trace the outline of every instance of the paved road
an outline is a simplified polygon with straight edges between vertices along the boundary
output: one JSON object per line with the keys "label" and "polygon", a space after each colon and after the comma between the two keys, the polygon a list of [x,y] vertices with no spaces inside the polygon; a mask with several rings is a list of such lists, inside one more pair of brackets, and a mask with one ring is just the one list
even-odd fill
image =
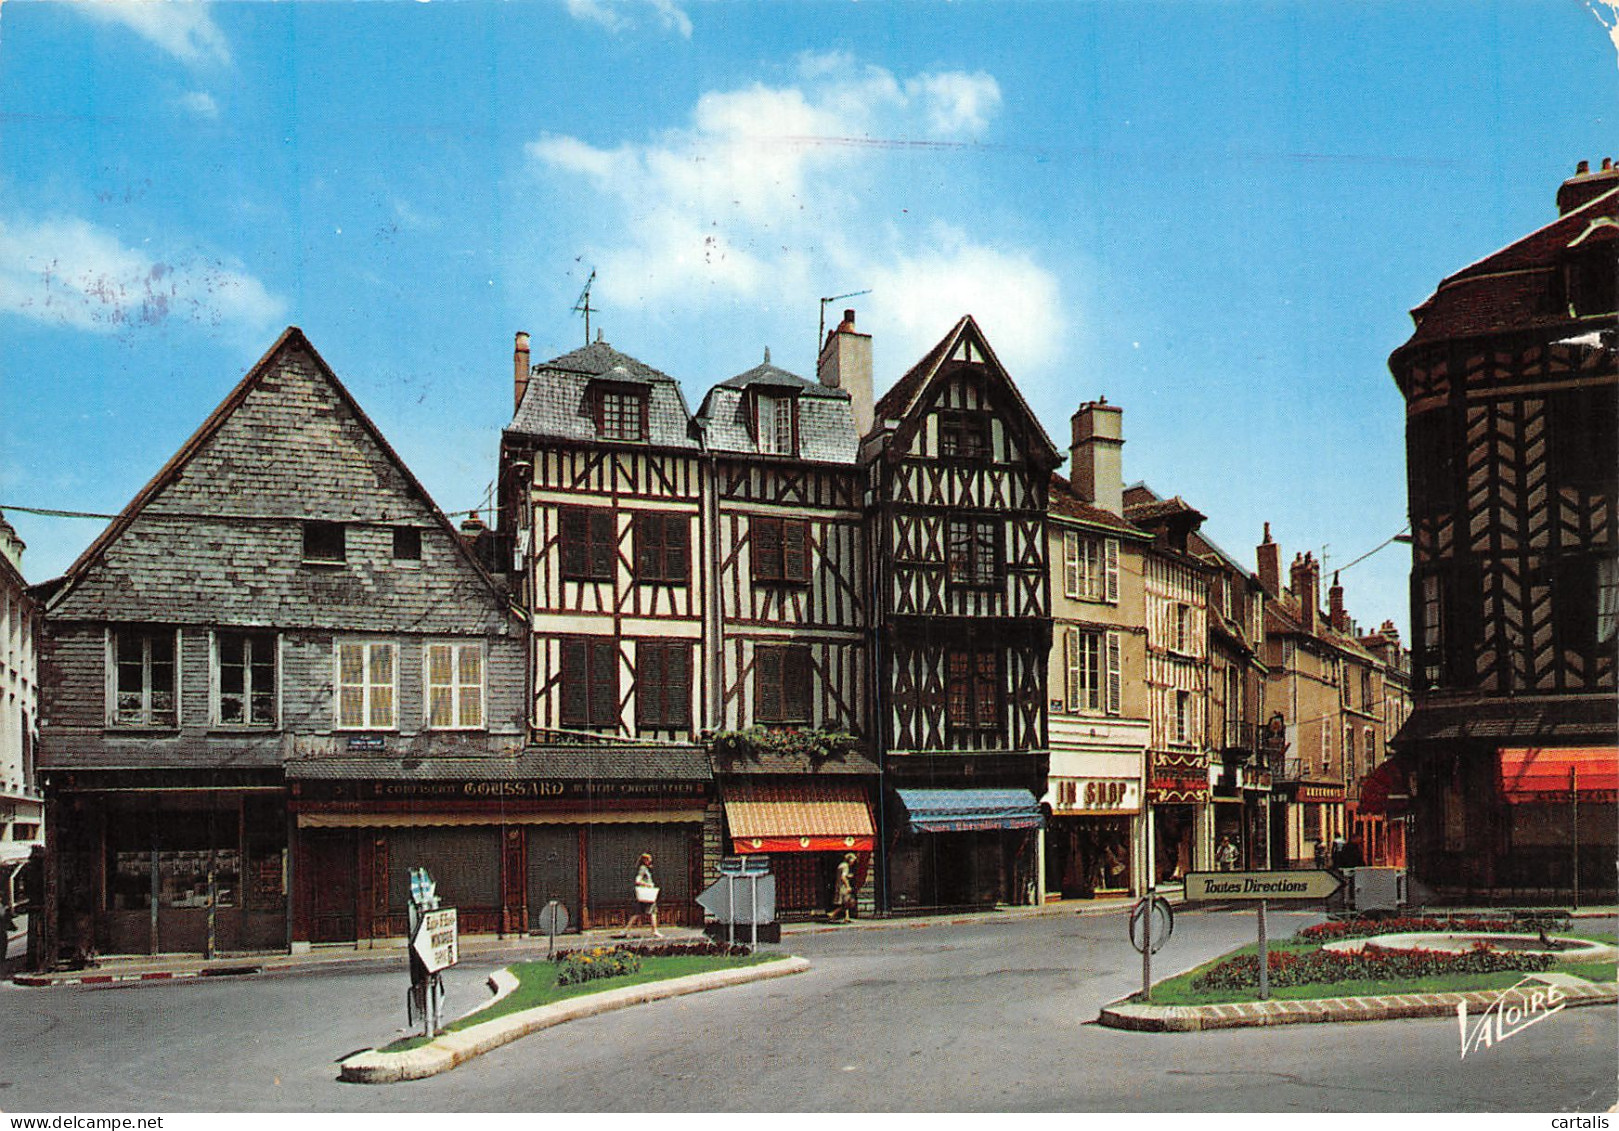
{"label": "paved road", "polygon": [[[1494,1048],[1460,1060],[1454,1019],[1239,1030],[1200,1034],[1130,1034],[1094,1025],[1098,1007],[1138,986],[1139,958],[1123,943],[1121,916],[1059,916],[942,926],[862,929],[789,937],[790,949],[815,963],[805,975],[633,1008],[539,1033],[437,1078],[385,1087],[340,1084],[334,1062],[393,1033],[402,1020],[403,968],[112,987],[0,990],[0,1107],[9,1110],[380,1110],[479,1111],[793,1110],[1594,1111],[1615,1104],[1619,1013],[1601,1008],[1566,1011]],[[1252,914],[1183,913],[1160,967],[1182,969],[1251,937]],[[462,967],[452,973],[451,1006],[477,1001],[485,969]],[[1278,916],[1277,930],[1307,922],[1304,916]]]}

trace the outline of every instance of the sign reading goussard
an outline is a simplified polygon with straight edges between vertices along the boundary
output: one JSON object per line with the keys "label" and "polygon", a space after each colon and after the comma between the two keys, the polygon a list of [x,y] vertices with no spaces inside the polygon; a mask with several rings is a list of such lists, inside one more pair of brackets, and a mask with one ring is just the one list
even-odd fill
{"label": "sign reading goussard", "polygon": [[1186,873],[1185,900],[1323,900],[1335,894],[1343,885],[1343,877],[1329,871],[1319,870],[1295,871],[1195,872]]}

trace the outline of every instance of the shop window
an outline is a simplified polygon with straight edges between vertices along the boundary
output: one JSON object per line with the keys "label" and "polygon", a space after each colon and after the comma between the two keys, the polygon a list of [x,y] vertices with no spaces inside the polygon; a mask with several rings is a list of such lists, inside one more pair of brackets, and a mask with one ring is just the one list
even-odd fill
{"label": "shop window", "polygon": [[177,683],[178,674],[179,636],[175,629],[120,629],[112,634],[113,686],[110,725],[121,726],[173,728],[179,723]]}
{"label": "shop window", "polygon": [[691,725],[691,645],[683,641],[657,641],[643,640],[636,643],[636,722],[639,729],[685,730]]}
{"label": "shop window", "polygon": [[754,397],[755,435],[758,449],[761,453],[788,456],[797,456],[797,402],[794,396],[756,392]]}
{"label": "shop window", "polygon": [[992,650],[951,650],[946,654],[947,682],[947,719],[952,730],[975,731],[999,730],[1001,695],[998,653]]}
{"label": "shop window", "polygon": [[559,510],[561,576],[569,580],[613,580],[616,547],[614,511],[603,508],[564,507]]}
{"label": "shop window", "polygon": [[1117,539],[1088,536],[1075,531],[1064,531],[1064,589],[1067,596],[1075,599],[1113,603],[1119,600],[1118,561],[1119,543]]}
{"label": "shop window", "polygon": [[948,411],[940,414],[939,423],[939,445],[940,455],[947,458],[979,460],[988,458],[990,454],[990,421],[987,413],[972,411]]}
{"label": "shop window", "polygon": [[594,397],[595,422],[598,437],[605,440],[628,441],[641,441],[647,438],[648,390],[642,387],[609,385],[603,384],[596,387]]}
{"label": "shop window", "polygon": [[397,672],[397,648],[393,642],[339,642],[336,647],[337,728],[342,729],[389,730],[396,728]]}
{"label": "shop window", "polygon": [[151,905],[155,874],[157,902],[159,909],[207,909],[211,895],[216,908],[236,908],[241,903],[241,858],[239,840],[240,809],[234,804],[220,809],[115,811],[107,816],[107,909],[118,911],[148,911]]}
{"label": "shop window", "polygon": [[616,729],[619,723],[618,662],[618,645],[615,637],[574,637],[561,641],[561,722],[564,727],[587,729]]}
{"label": "shop window", "polygon": [[421,528],[407,526],[394,526],[392,530],[392,556],[394,561],[402,563],[419,563],[422,557],[422,549]]}
{"label": "shop window", "polygon": [[749,518],[752,576],[756,582],[802,584],[808,580],[808,525],[807,521],[759,516]]}
{"label": "shop window", "polygon": [[947,577],[952,584],[969,587],[993,587],[998,584],[1001,564],[999,538],[1001,524],[991,519],[951,518],[947,525]]}
{"label": "shop window", "polygon": [[639,582],[655,582],[686,584],[689,578],[689,517],[682,513],[642,512],[634,515],[635,580]]}
{"label": "shop window", "polygon": [[278,660],[279,646],[276,634],[269,632],[218,631],[214,635],[214,719],[217,725],[272,728],[278,724]]}
{"label": "shop window", "polygon": [[346,529],[343,523],[311,520],[302,524],[302,561],[307,564],[342,564],[346,559]]}
{"label": "shop window", "polygon": [[433,643],[426,646],[426,725],[432,729],[480,729],[484,727],[484,651],[482,643]]}
{"label": "shop window", "polygon": [[754,721],[765,724],[809,724],[811,720],[812,663],[808,645],[769,646],[761,645],[754,650]]}

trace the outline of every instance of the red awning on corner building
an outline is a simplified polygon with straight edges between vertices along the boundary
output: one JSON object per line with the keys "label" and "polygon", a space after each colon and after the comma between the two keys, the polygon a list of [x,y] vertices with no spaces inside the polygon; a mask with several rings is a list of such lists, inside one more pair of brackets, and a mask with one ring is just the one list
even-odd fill
{"label": "red awning on corner building", "polygon": [[1505,747],[1498,750],[1500,787],[1502,795],[1509,803],[1541,803],[1568,800],[1575,790],[1582,801],[1619,801],[1619,747]]}

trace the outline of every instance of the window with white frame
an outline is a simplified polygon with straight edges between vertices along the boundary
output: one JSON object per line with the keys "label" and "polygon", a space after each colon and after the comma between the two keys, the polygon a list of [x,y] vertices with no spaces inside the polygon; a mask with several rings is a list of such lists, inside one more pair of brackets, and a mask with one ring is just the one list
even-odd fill
{"label": "window with white frame", "polygon": [[1064,531],[1064,587],[1066,595],[1076,599],[1114,603],[1119,599],[1118,561],[1119,543],[1117,539],[1091,536],[1075,531]]}
{"label": "window with white frame", "polygon": [[1356,780],[1358,765],[1358,755],[1356,743],[1356,733],[1353,726],[1346,726],[1344,730],[1344,779],[1347,784],[1352,784]]}
{"label": "window with white frame", "polygon": [[760,392],[756,396],[756,438],[760,453],[791,456],[797,454],[796,415],[796,401],[794,397]]}
{"label": "window with white frame", "polygon": [[215,633],[213,639],[213,722],[221,726],[273,727],[277,725],[278,709],[278,639],[274,632],[222,630]]}
{"label": "window with white frame", "polygon": [[1192,740],[1191,695],[1186,691],[1175,691],[1173,727],[1173,742],[1180,744],[1189,744]]}
{"label": "window with white frame", "polygon": [[113,670],[110,721],[115,726],[172,727],[179,725],[179,713],[177,684],[179,651],[178,635],[175,629],[119,629],[112,634],[110,644]]}
{"label": "window with white frame", "polygon": [[341,729],[396,729],[397,675],[397,646],[392,642],[339,642],[336,651],[337,727]]}
{"label": "window with white frame", "polygon": [[1121,707],[1122,682],[1120,636],[1116,631],[1101,632],[1076,629],[1068,629],[1065,638],[1066,679],[1065,686],[1067,707],[1070,712],[1119,714]]}
{"label": "window with white frame", "polygon": [[1171,636],[1173,650],[1186,654],[1192,654],[1191,610],[1189,606],[1183,603],[1177,603],[1172,609]]}
{"label": "window with white frame", "polygon": [[1326,720],[1323,720],[1320,726],[1320,772],[1326,775],[1330,770],[1330,748],[1331,728]]}
{"label": "window with white frame", "polygon": [[484,727],[484,653],[482,643],[430,643],[425,647],[426,725],[431,729],[480,729]]}

